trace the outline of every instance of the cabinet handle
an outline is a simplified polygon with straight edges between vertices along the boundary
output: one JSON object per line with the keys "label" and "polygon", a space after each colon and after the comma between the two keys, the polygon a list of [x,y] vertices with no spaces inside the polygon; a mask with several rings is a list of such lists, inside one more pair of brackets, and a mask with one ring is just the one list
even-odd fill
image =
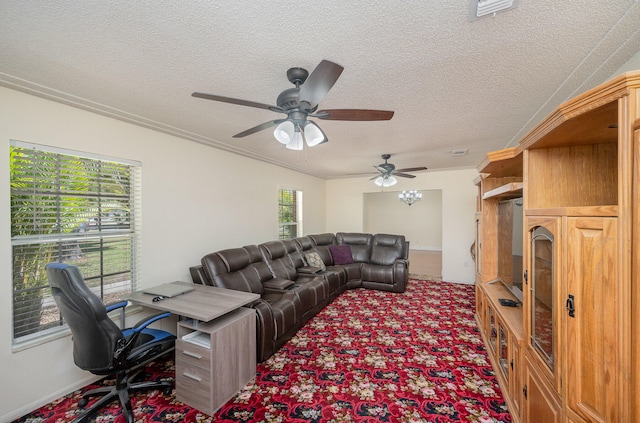
{"label": "cabinet handle", "polygon": [[511,370],[514,370],[514,363],[513,359],[511,359],[510,364]]}
{"label": "cabinet handle", "polygon": [[523,278],[525,282],[525,284],[528,284],[528,270],[525,270],[523,274]]}
{"label": "cabinet handle", "polygon": [[202,359],[202,355],[185,350],[184,350],[181,352],[185,355],[198,359]]}
{"label": "cabinet handle", "polygon": [[526,383],[523,387],[523,395],[526,400],[527,398],[527,387]]}
{"label": "cabinet handle", "polygon": [[566,302],[566,308],[570,317],[575,317],[575,308],[574,295],[569,294],[567,299]]}
{"label": "cabinet handle", "polygon": [[183,376],[187,377],[188,378],[192,379],[198,382],[201,382],[202,380],[201,378],[195,375],[189,374],[191,373],[183,372]]}

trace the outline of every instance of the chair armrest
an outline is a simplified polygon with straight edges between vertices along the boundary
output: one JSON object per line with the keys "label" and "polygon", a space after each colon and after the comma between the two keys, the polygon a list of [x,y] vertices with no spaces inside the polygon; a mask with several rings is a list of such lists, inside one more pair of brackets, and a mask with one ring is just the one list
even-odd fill
{"label": "chair armrest", "polygon": [[126,358],[136,344],[137,339],[142,331],[150,324],[158,320],[171,316],[171,312],[161,312],[147,317],[136,323],[136,325],[129,329],[132,335],[128,338],[124,337],[119,339],[117,343],[117,347],[114,353],[114,363],[120,364],[125,356]]}
{"label": "chair armrest", "polygon": [[173,313],[167,312],[161,312],[156,314],[149,316],[135,324],[132,328],[134,332],[141,332],[145,328],[155,321],[169,317]]}
{"label": "chair armrest", "polygon": [[105,306],[107,313],[108,313],[114,310],[120,309],[120,327],[124,329],[125,323],[125,308],[128,304],[128,301],[122,300],[124,301],[119,301],[111,303],[105,304]]}
{"label": "chair armrest", "polygon": [[106,309],[107,313],[117,309],[126,307],[128,305],[128,301],[119,301],[117,302],[116,302],[105,304]]}

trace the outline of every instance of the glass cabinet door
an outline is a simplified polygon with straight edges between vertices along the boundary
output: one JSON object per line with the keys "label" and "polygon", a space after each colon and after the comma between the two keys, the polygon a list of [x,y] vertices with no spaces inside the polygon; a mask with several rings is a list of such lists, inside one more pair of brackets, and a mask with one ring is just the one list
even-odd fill
{"label": "glass cabinet door", "polygon": [[493,351],[497,351],[497,338],[496,319],[495,314],[492,308],[488,306],[489,329],[489,342],[491,347]]}
{"label": "glass cabinet door", "polygon": [[554,264],[553,260],[554,244],[554,235],[544,227],[539,226],[533,228],[531,235],[531,268],[530,297],[532,302],[530,310],[531,332],[531,344],[553,373],[554,367],[554,335],[555,331],[554,322]]}
{"label": "glass cabinet door", "polygon": [[476,220],[476,228],[474,252],[475,254],[475,269],[478,276],[482,276],[482,234],[481,219],[477,217]]}
{"label": "glass cabinet door", "polygon": [[500,321],[498,321],[498,326],[499,348],[498,355],[500,367],[505,378],[508,382],[509,376],[509,347],[508,342],[507,333]]}

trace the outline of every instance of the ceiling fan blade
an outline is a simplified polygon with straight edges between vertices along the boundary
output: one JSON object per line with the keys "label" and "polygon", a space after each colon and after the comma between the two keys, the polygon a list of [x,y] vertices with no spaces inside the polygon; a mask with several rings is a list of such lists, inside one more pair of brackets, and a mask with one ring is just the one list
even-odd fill
{"label": "ceiling fan blade", "polygon": [[193,92],[192,95],[194,97],[217,101],[239,105],[257,108],[270,110],[278,112],[284,112],[284,110],[278,107],[262,103],[256,102],[233,98],[198,92]]}
{"label": "ceiling fan blade", "polygon": [[417,176],[411,174],[403,173],[395,172],[397,173],[393,173],[393,176],[408,178],[414,178]]}
{"label": "ceiling fan blade", "polygon": [[392,111],[358,109],[332,109],[330,110],[322,110],[315,113],[315,117],[326,120],[362,121],[369,121],[390,120],[395,113]]}
{"label": "ceiling fan blade", "polygon": [[319,64],[308,77],[300,89],[298,97],[298,103],[307,103],[309,110],[314,108],[326,96],[341,74],[344,69],[343,67],[327,60],[322,60]]}
{"label": "ceiling fan blade", "polygon": [[413,172],[417,171],[428,170],[428,168],[426,167],[413,167],[415,168],[410,168],[396,169],[397,172]]}
{"label": "ceiling fan blade", "polygon": [[274,126],[278,125],[278,124],[283,122],[285,119],[280,119],[272,121],[271,121],[261,124],[239,133],[235,135],[232,136],[235,138],[239,138],[244,137]]}
{"label": "ceiling fan blade", "polygon": [[388,170],[380,166],[376,165],[372,166],[378,171],[383,174],[389,173],[388,172]]}

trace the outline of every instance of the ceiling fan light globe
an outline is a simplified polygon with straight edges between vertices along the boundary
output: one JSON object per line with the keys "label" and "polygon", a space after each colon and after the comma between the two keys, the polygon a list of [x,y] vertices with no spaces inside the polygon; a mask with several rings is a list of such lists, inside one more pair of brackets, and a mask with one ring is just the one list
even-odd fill
{"label": "ceiling fan light globe", "polygon": [[374,183],[378,186],[385,187],[389,187],[394,185],[397,183],[397,179],[395,177],[388,175],[384,175],[386,176],[380,176],[374,180]]}
{"label": "ceiling fan light globe", "polygon": [[385,179],[382,186],[385,187],[389,187],[394,185],[398,182],[396,178],[392,176],[389,176],[389,177]]}
{"label": "ceiling fan light globe", "polygon": [[287,149],[299,151],[303,149],[303,140],[301,132],[297,131],[296,133],[295,131],[292,139],[286,146]]}
{"label": "ceiling fan light globe", "polygon": [[274,136],[278,142],[287,145],[294,139],[295,128],[294,123],[288,120],[283,122],[276,127],[274,131]]}
{"label": "ceiling fan light globe", "polygon": [[312,147],[327,141],[327,137],[319,127],[313,122],[307,121],[304,127],[304,137],[306,142],[309,147]]}

